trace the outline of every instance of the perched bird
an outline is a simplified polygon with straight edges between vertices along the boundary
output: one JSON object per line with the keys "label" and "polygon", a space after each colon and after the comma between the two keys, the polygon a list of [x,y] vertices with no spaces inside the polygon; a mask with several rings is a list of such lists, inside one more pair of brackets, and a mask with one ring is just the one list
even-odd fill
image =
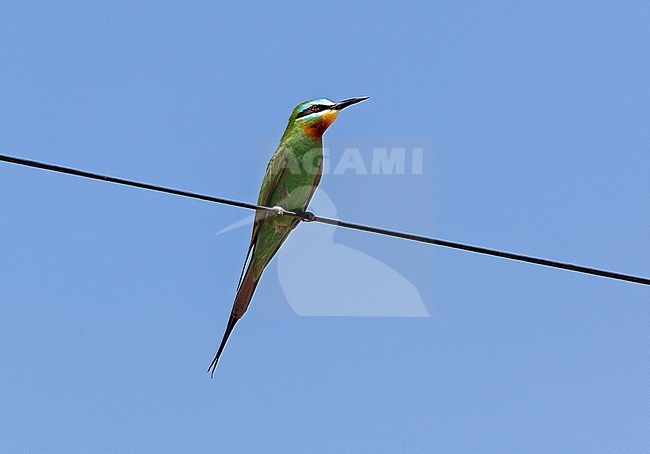
{"label": "perched bird", "polygon": [[246,312],[263,271],[291,232],[301,222],[298,218],[282,215],[285,210],[304,213],[320,181],[322,173],[322,135],[337,117],[340,110],[367,99],[367,97],[359,97],[337,102],[322,98],[300,103],[293,111],[279,145],[268,164],[257,201],[258,205],[276,208],[277,215],[257,211],[255,216],[251,240],[227,327],[219,348],[208,370],[213,375],[227,341],[236,323]]}

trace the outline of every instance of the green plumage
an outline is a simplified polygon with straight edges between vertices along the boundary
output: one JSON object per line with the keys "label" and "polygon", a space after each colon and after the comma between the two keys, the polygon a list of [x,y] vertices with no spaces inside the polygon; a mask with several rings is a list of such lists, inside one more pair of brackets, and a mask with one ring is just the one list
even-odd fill
{"label": "green plumage", "polygon": [[[321,179],[323,158],[322,135],[335,119],[341,109],[367,98],[355,98],[337,103],[324,99],[319,99],[300,103],[293,111],[279,145],[269,162],[261,187],[257,204],[269,207],[280,207],[285,210],[297,212],[305,211]],[[244,266],[227,328],[218,351],[208,370],[213,374],[228,338],[237,321],[243,316],[247,309],[255,289],[264,270],[290,233],[301,220],[288,216],[280,216],[263,212],[256,212],[247,258],[248,266]]]}
{"label": "green plumage", "polygon": [[[258,199],[258,204],[264,206],[279,206],[286,210],[299,212],[306,210],[320,180],[322,169],[322,141],[311,138],[297,128],[293,128],[292,133],[283,140],[269,163]],[[262,272],[291,230],[297,226],[300,220],[287,216],[277,216],[259,211],[255,217],[255,225],[251,242],[255,242],[252,263],[255,278],[259,279]],[[306,160],[310,162],[305,165]]]}

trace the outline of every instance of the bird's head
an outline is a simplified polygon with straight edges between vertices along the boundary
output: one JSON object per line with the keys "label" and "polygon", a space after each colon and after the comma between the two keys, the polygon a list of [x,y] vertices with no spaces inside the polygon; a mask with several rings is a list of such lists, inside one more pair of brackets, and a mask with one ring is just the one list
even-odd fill
{"label": "bird's head", "polygon": [[303,131],[313,138],[320,138],[325,131],[334,121],[337,117],[339,111],[349,106],[368,99],[368,97],[357,97],[348,99],[338,102],[334,102],[324,98],[306,101],[298,104],[293,111],[289,121],[289,126],[296,127]]}

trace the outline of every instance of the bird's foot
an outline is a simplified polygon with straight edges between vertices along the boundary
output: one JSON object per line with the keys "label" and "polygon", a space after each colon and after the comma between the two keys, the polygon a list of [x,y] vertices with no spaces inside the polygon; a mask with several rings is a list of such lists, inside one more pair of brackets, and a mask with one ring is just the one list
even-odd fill
{"label": "bird's foot", "polygon": [[312,212],[306,211],[302,211],[297,213],[302,221],[305,222],[311,222],[315,221],[316,217]]}
{"label": "bird's foot", "polygon": [[271,209],[275,211],[275,215],[279,216],[283,216],[285,213],[285,209],[279,206],[275,206]]}

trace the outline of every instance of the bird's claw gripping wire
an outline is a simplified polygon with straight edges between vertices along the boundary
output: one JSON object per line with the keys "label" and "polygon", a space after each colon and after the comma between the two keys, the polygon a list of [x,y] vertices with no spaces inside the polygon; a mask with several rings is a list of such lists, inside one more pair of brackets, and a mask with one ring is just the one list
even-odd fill
{"label": "bird's claw gripping wire", "polygon": [[[312,212],[306,211],[298,211],[294,213],[289,212],[290,215],[294,215],[298,217],[301,221],[306,222],[313,222],[316,220],[316,216]],[[287,210],[279,206],[272,206],[271,209],[273,215],[278,216],[282,216],[287,214]]]}
{"label": "bird's claw gripping wire", "polygon": [[301,220],[301,221],[306,222],[314,222],[316,218],[316,217],[313,213],[308,211],[303,211],[305,212],[300,212],[298,213]]}
{"label": "bird's claw gripping wire", "polygon": [[279,206],[275,206],[271,208],[273,209],[275,213],[274,214],[278,216],[283,216],[285,213],[285,209]]}

